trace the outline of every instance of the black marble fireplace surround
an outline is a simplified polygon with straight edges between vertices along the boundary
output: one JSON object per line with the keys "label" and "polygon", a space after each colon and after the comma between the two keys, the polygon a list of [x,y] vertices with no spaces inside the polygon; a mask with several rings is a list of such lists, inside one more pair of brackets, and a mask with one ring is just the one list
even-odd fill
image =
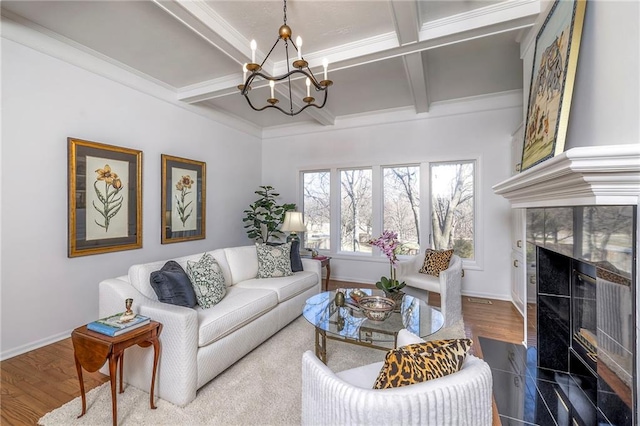
{"label": "black marble fireplace surround", "polygon": [[535,250],[537,293],[537,333],[536,364],[531,375],[545,392],[552,397],[553,402],[544,402],[551,411],[553,420],[550,424],[585,425],[636,425],[638,421],[636,385],[638,376],[636,369],[636,287],[635,254],[636,208],[632,206],[596,206],[561,208],[527,209],[527,231],[530,248]]}
{"label": "black marble fireplace surround", "polygon": [[[498,401],[498,411],[506,424],[539,424],[543,425],[604,424],[637,425],[640,419],[638,406],[640,361],[638,357],[640,328],[638,281],[640,233],[638,228],[640,199],[640,145],[633,143],[616,145],[594,140],[568,140],[569,149],[493,186],[494,192],[506,198],[514,209],[525,209],[527,218],[525,230],[518,222],[519,214],[514,215],[513,231],[514,241],[526,231],[526,250],[527,268],[515,277],[527,279],[528,309],[537,313],[536,317],[525,316],[527,342],[533,342],[526,351],[527,371],[533,382],[527,381],[523,410],[514,414],[527,413],[528,417],[504,414]],[[582,269],[587,270],[580,282],[571,287],[571,279]],[[494,389],[502,390],[495,377],[505,377],[494,366]],[[514,383],[523,383],[520,376]]]}

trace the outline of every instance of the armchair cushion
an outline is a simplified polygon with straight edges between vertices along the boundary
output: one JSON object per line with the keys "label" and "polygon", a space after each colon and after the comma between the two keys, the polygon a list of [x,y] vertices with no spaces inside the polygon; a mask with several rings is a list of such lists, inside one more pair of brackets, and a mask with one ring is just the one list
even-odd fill
{"label": "armchair cushion", "polygon": [[419,272],[422,273],[432,275],[438,277],[441,271],[448,269],[450,261],[454,251],[452,250],[439,250],[427,249],[425,252],[425,256],[423,264]]}
{"label": "armchair cushion", "polygon": [[197,299],[191,282],[188,276],[182,267],[176,262],[172,260],[167,262],[161,269],[150,274],[150,283],[154,290],[160,302],[192,308],[197,304]]}
{"label": "armchair cushion", "polygon": [[217,262],[209,253],[205,253],[197,262],[191,261],[187,261],[187,274],[191,281],[198,303],[202,308],[206,309],[211,307],[218,303],[225,295],[227,290],[223,273]]}
{"label": "armchair cushion", "polygon": [[422,343],[417,343],[391,350],[387,353],[384,364],[374,385],[374,389],[385,389],[410,385],[442,377],[459,371],[472,344],[470,339],[452,339],[450,340],[431,341]]}

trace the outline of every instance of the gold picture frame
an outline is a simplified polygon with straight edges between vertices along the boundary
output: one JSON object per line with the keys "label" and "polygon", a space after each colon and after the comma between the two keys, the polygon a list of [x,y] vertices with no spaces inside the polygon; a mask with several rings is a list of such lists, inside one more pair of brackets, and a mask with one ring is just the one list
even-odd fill
{"label": "gold picture frame", "polygon": [[206,163],[194,160],[162,154],[161,159],[162,178],[161,182],[161,243],[165,244],[202,239],[206,238]]}
{"label": "gold picture frame", "polygon": [[533,65],[527,110],[521,166],[522,172],[564,151],[565,143],[582,31],[587,0],[556,0],[548,14],[536,37]]}
{"label": "gold picture frame", "polygon": [[68,258],[142,248],[142,151],[68,137]]}

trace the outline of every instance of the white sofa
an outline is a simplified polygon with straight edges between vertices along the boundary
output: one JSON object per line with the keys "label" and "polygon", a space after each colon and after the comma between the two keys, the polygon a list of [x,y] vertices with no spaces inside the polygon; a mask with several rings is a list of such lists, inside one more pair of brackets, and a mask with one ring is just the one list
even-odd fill
{"label": "white sofa", "polygon": [[441,309],[444,319],[444,326],[449,327],[463,320],[462,313],[461,286],[462,286],[462,260],[458,255],[453,255],[449,263],[449,267],[445,270],[439,273],[439,277],[418,272],[424,263],[424,255],[418,255],[407,261],[398,262],[397,271],[397,278],[400,282],[405,281],[407,287],[411,287],[418,290],[417,296],[427,300],[429,295],[424,292],[435,292],[440,294],[441,298]]}
{"label": "white sofa", "polygon": [[[209,252],[221,266],[227,288],[226,296],[216,305],[208,309],[190,308],[159,302],[150,283],[150,273],[161,269],[166,260],[131,266],[127,275],[102,281],[99,286],[99,316],[104,317],[124,310],[125,298],[134,298],[133,307],[137,313],[148,316],[164,325],[160,336],[161,354],[157,372],[156,393],[159,397],[180,406],[186,405],[196,397],[196,391],[256,347],[300,315],[306,299],[320,291],[321,273],[320,262],[309,259],[302,259],[304,270],[288,277],[257,279],[258,261],[255,245],[220,249]],[[153,362],[153,350],[136,347],[125,350],[124,381],[143,390],[149,389]],[[187,260],[197,261],[203,253],[175,259],[185,270]]]}
{"label": "white sofa", "polygon": [[[416,384],[392,389],[374,390],[373,386],[384,362],[380,362],[334,373],[309,350],[302,355],[302,425],[379,425],[490,426],[492,422],[492,376],[490,367],[486,362],[472,355],[466,355],[460,371],[443,377]],[[398,347],[424,341],[406,330],[398,332]]]}

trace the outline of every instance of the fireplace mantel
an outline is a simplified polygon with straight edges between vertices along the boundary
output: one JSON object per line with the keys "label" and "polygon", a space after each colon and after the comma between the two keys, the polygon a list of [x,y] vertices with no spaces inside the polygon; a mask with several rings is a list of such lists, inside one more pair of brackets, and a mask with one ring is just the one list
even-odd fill
{"label": "fireplace mantel", "polygon": [[640,145],[610,145],[606,146],[586,147],[573,148],[553,158],[543,162],[492,187],[494,192],[508,199],[514,208],[573,206],[596,205],[638,205],[640,198]]}

